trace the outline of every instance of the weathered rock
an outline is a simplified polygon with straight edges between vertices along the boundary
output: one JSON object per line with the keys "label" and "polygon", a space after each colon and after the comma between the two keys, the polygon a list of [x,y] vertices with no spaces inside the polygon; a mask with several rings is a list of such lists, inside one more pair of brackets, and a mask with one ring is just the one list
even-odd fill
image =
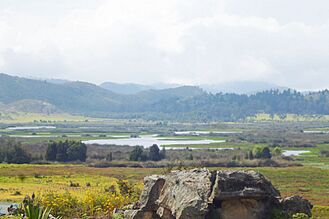
{"label": "weathered rock", "polygon": [[236,198],[244,198],[261,199],[270,197],[273,198],[281,197],[279,191],[274,188],[270,181],[269,181],[261,174],[254,171],[218,171],[218,192],[215,198],[222,200]]}
{"label": "weathered rock", "polygon": [[[221,217],[224,219],[247,218],[245,219],[254,218],[267,218],[273,207],[279,204],[278,198],[280,197],[280,194],[264,176],[254,171],[218,171],[210,201],[214,205],[208,215],[214,215],[212,211],[216,211]],[[208,218],[219,218],[213,216]]]}
{"label": "weathered rock", "polygon": [[157,202],[159,206],[163,208],[167,216],[161,216],[164,218],[170,218],[170,213],[174,218],[181,219],[185,218],[204,219],[208,211],[208,198],[211,192],[212,182],[212,174],[209,170],[205,169],[196,169],[189,171],[176,171],[171,173],[166,176],[166,180],[162,190],[159,198]]}
{"label": "weathered rock", "polygon": [[266,219],[271,218],[273,209],[281,211],[288,216],[297,213],[304,213],[311,216],[311,210],[312,206],[308,201],[298,197],[294,197],[281,199],[280,194],[264,176],[254,171],[215,171],[211,172],[206,169],[195,169],[187,171],[176,171],[164,176],[154,176],[146,177],[144,181],[145,187],[140,199],[139,208],[130,210],[124,212],[124,217],[128,219],[176,219],[219,219]]}
{"label": "weathered rock", "polygon": [[159,197],[165,182],[165,178],[164,176],[152,175],[154,176],[149,176],[144,178],[144,189],[141,195],[140,200],[140,208],[145,211],[157,211],[158,207],[156,203]]}
{"label": "weathered rock", "polygon": [[281,204],[284,211],[290,216],[297,213],[303,213],[309,216],[310,217],[312,216],[312,212],[311,212],[313,205],[307,200],[299,196],[291,196],[293,197],[288,197],[281,200]]}

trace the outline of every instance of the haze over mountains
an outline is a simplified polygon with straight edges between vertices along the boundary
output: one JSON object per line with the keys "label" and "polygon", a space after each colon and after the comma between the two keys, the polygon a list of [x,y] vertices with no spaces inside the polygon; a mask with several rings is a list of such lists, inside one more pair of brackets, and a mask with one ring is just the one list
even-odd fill
{"label": "haze over mountains", "polygon": [[[133,118],[167,119],[167,118],[195,120],[234,120],[244,118],[261,112],[273,114],[285,114],[289,113],[300,114],[329,114],[329,94],[327,90],[319,92],[312,92],[305,94],[292,90],[288,90],[272,84],[251,82],[244,82],[232,83],[220,86],[210,86],[206,89],[195,86],[161,85],[154,86],[150,85],[128,84],[104,83],[99,86],[86,82],[58,80],[37,80],[17,77],[4,74],[0,74],[0,111],[19,111],[41,113],[58,113],[63,112],[96,116]],[[226,91],[231,93],[216,93]]]}
{"label": "haze over mountains", "polygon": [[[247,94],[251,94],[262,91],[269,90],[273,89],[273,90],[277,89],[282,90],[287,89],[287,88],[279,86],[275,84],[265,82],[247,81],[238,81],[234,82],[221,83],[212,85],[206,84],[196,85],[199,87],[208,92],[215,93],[221,93],[219,92],[226,93]],[[150,85],[146,85],[131,83],[125,83],[104,82],[100,86],[104,88],[117,93],[126,94],[135,94],[141,91],[153,89],[156,90],[171,88],[176,88],[184,85],[174,84],[164,84],[162,83]]]}

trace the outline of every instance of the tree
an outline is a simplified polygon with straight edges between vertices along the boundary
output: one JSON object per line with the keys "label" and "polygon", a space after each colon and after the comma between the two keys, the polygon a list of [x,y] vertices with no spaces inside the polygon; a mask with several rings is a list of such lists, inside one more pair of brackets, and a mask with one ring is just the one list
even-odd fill
{"label": "tree", "polygon": [[14,139],[5,137],[1,137],[0,140],[0,162],[12,163],[21,164],[26,163],[30,163],[31,161],[31,155],[24,150],[19,142],[16,142]]}
{"label": "tree", "polygon": [[149,155],[149,159],[153,161],[157,161],[161,160],[160,150],[158,146],[159,145],[153,144],[150,148]]}
{"label": "tree", "polygon": [[61,141],[57,144],[57,148],[56,161],[65,162],[67,161],[67,152],[66,154],[67,146],[67,141],[63,142]]}
{"label": "tree", "polygon": [[258,159],[262,157],[262,147],[258,146],[255,146],[253,149],[252,154],[253,152],[254,157]]}
{"label": "tree", "polygon": [[262,150],[261,154],[261,158],[270,159],[272,157],[269,147],[264,147]]}
{"label": "tree", "polygon": [[13,147],[15,148],[9,149],[9,150],[7,154],[7,163],[14,163],[18,164],[29,163],[31,162],[31,155],[29,154],[19,146],[17,145]]}
{"label": "tree", "polygon": [[86,161],[87,146],[83,143],[78,141],[67,141],[67,140],[63,142],[62,141],[56,142],[52,142],[48,145],[46,153],[46,159],[52,161],[66,162],[67,161],[80,161],[82,162]]}
{"label": "tree", "polygon": [[87,148],[85,144],[80,142],[71,142],[71,143],[67,148],[67,152],[66,150],[67,156],[67,160],[70,161],[74,161],[78,160],[83,162],[86,161],[86,154]]}
{"label": "tree", "polygon": [[282,152],[281,148],[279,147],[275,147],[273,151],[274,155],[277,156],[281,156]]}
{"label": "tree", "polygon": [[161,157],[161,159],[165,159],[166,157],[166,151],[165,147],[162,147],[162,149],[160,153]]}
{"label": "tree", "polygon": [[46,160],[52,161],[56,161],[57,150],[57,146],[56,142],[52,142],[48,145],[46,153]]}
{"label": "tree", "polygon": [[113,156],[111,151],[110,153],[106,155],[106,161],[112,161],[113,160]]}
{"label": "tree", "polygon": [[134,161],[141,161],[143,158],[143,147],[139,146],[135,146],[133,150],[131,151],[129,156],[129,160]]}
{"label": "tree", "polygon": [[254,156],[252,151],[250,150],[248,154],[249,159],[252,160],[254,159]]}

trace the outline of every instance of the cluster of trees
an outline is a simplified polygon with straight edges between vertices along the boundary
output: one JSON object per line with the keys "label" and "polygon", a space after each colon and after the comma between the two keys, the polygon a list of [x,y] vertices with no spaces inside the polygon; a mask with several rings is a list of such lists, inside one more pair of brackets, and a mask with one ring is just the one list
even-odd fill
{"label": "cluster of trees", "polygon": [[270,159],[272,158],[272,154],[275,156],[281,156],[282,152],[281,148],[279,147],[275,147],[271,152],[270,148],[266,146],[267,147],[256,146],[246,154],[246,158],[251,160],[254,159]]}
{"label": "cluster of trees", "polygon": [[132,161],[145,161],[149,160],[154,161],[158,161],[165,158],[165,149],[163,148],[164,149],[160,151],[158,145],[154,144],[149,148],[149,152],[145,151],[143,147],[139,146],[134,147],[134,148],[130,153],[129,159]]}
{"label": "cluster of trees", "polygon": [[85,144],[79,141],[71,141],[65,140],[67,141],[52,142],[48,145],[46,153],[46,160],[53,161],[65,162],[72,161],[79,161],[83,162],[86,161],[87,147]]}
{"label": "cluster of trees", "polygon": [[168,114],[174,117],[185,119],[212,120],[236,120],[252,116],[258,113],[267,113],[272,115],[277,114],[283,119],[288,114],[329,115],[329,91],[327,90],[306,94],[289,89],[284,91],[274,90],[259,92],[253,95],[237,94],[225,94],[221,93],[215,94],[205,94],[186,99],[172,98],[162,100],[152,105],[149,111]]}
{"label": "cluster of trees", "polygon": [[11,138],[1,137],[0,140],[0,163],[15,163],[17,164],[30,163],[32,159],[30,154],[28,153],[22,148],[20,143]]}

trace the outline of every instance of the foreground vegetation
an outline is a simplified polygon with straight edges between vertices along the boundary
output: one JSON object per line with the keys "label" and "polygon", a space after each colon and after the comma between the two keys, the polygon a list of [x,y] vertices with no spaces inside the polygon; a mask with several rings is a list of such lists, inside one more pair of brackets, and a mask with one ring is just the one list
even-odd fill
{"label": "foreground vegetation", "polygon": [[[22,130],[8,129],[11,125],[1,124],[0,134],[7,136],[0,139],[0,159],[4,163],[0,165],[0,202],[9,202],[20,203],[25,196],[35,193],[37,202],[51,209],[54,214],[65,218],[94,216],[103,217],[111,215],[114,208],[120,208],[137,200],[142,188],[143,178],[148,175],[166,173],[173,169],[204,167],[215,169],[252,169],[260,172],[270,179],[274,186],[280,190],[282,196],[300,195],[310,200],[315,206],[313,210],[314,218],[326,218],[329,213],[329,146],[328,137],[329,123],[313,121],[294,122],[272,121],[237,123],[173,123],[135,120],[106,120],[102,121],[84,121],[80,123],[68,122],[50,124],[57,127],[53,129],[34,129]],[[156,134],[163,140],[173,140],[177,141],[210,139],[215,140],[226,140],[219,143],[192,145],[176,144],[163,147],[152,146],[151,148],[111,145],[83,145],[80,141],[96,139],[109,139],[134,137]],[[307,151],[308,152],[294,157],[282,157],[281,154],[287,150]],[[185,131],[187,130],[200,130],[206,133],[199,135],[193,134],[175,135],[175,131]],[[28,164],[7,164],[16,162],[18,157]],[[39,125],[51,125],[47,122]]]}
{"label": "foreground vegetation", "polygon": [[[142,188],[142,180],[146,175],[155,174],[160,174],[168,171],[168,169],[132,168],[95,168],[81,165],[10,165],[2,164],[0,170],[0,183],[1,187],[0,192],[1,201],[7,201],[20,202],[26,195],[35,192],[37,197],[40,197],[40,201],[45,205],[53,208],[55,212],[64,215],[74,210],[75,214],[81,214],[83,213],[94,214],[98,208],[98,214],[105,214],[107,209],[113,210],[114,207],[121,207],[136,200]],[[316,206],[329,206],[329,170],[322,170],[318,168],[310,167],[290,167],[286,168],[255,168],[254,170],[259,171],[271,180],[274,186],[278,188],[283,196],[300,195],[308,199]],[[317,207],[314,209],[319,210],[326,211],[324,207]],[[95,206],[90,209],[86,206]],[[103,203],[100,207],[97,203]],[[73,210],[66,206],[72,206]]]}

